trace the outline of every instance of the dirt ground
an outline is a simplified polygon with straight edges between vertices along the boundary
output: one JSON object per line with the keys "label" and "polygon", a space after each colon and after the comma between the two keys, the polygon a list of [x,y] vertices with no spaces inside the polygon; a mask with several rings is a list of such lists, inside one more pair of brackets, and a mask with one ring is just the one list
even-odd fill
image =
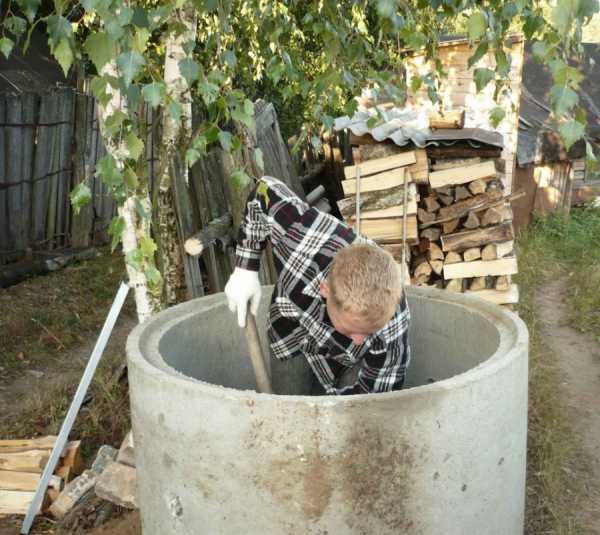
{"label": "dirt ground", "polygon": [[575,514],[579,524],[585,531],[579,535],[600,535],[600,337],[595,337],[591,334],[579,332],[567,325],[568,317],[567,297],[569,290],[568,280],[560,278],[549,281],[536,295],[536,304],[546,345],[556,354],[558,364],[563,375],[563,380],[560,385],[560,394],[574,430],[581,439],[583,449],[585,473],[572,473],[573,477],[582,478],[583,489],[580,509]]}

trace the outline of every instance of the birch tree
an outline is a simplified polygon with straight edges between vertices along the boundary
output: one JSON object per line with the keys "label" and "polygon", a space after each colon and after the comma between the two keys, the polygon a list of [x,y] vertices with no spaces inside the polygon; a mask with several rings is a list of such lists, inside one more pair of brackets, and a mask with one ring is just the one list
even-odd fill
{"label": "birch tree", "polygon": [[[480,90],[493,83],[497,97],[506,89],[509,66],[503,47],[509,32],[520,31],[533,43],[534,56],[549,66],[555,82],[550,94],[554,120],[567,148],[582,139],[587,143],[589,160],[595,160],[591,145],[585,139],[586,111],[579,105],[577,90],[582,75],[568,61],[580,52],[582,30],[599,9],[597,0],[557,0],[553,2],[482,0],[322,0],[315,2],[296,0],[59,0],[42,5],[40,0],[12,0],[4,10],[0,50],[8,57],[16,43],[26,47],[33,29],[39,25],[46,28],[50,50],[66,74],[76,61],[89,64],[90,87],[101,108],[100,121],[108,155],[98,163],[98,173],[111,190],[120,209],[110,228],[114,246],[122,241],[129,277],[134,284],[140,319],[174,300],[181,260],[173,204],[169,161],[176,155],[190,166],[215,145],[234,153],[239,166],[230,177],[234,184],[246,184],[260,166],[260,153],[254,158],[246,145],[254,129],[252,94],[275,93],[284,106],[300,104],[303,126],[297,143],[310,139],[317,145],[319,129],[331,129],[336,114],[353,114],[357,105],[352,97],[367,87],[383,91],[402,107],[409,93],[425,86],[435,102],[439,83],[445,72],[437,51],[441,36],[458,27],[464,28],[473,48],[469,66],[475,67],[475,82]],[[155,128],[162,130],[163,144],[158,163],[158,184],[151,190],[144,146],[146,127],[141,109],[145,103],[154,109]],[[403,48],[423,48],[432,70],[405,84],[402,66]],[[75,208],[90,199],[90,189],[83,183],[71,193]],[[496,69],[478,68],[478,62],[487,53],[495,54]],[[199,124],[191,128],[191,101],[201,109]],[[492,111],[491,122],[500,123],[505,112],[500,106]]]}

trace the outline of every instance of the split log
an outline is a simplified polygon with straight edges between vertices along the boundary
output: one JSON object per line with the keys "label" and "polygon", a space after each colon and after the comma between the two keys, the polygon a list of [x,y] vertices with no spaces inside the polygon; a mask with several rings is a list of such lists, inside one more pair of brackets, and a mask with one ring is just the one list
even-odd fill
{"label": "split log", "polygon": [[[371,191],[385,190],[404,185],[404,174],[409,172],[403,168],[398,169],[383,172],[366,177],[360,179],[360,188],[361,194]],[[347,179],[342,182],[343,191],[345,196],[356,195],[356,179]],[[410,174],[406,177],[408,182],[412,181]]]}
{"label": "split log", "polygon": [[449,234],[455,231],[459,224],[460,220],[461,219],[457,218],[444,222],[442,225],[444,235],[445,234]]}
{"label": "split log", "polygon": [[429,126],[433,129],[460,129],[464,128],[465,112],[464,108],[463,110],[437,111],[431,111],[429,114]]}
{"label": "split log", "polygon": [[431,242],[438,241],[441,235],[441,229],[434,227],[430,227],[420,232],[420,236],[427,239]]}
{"label": "split log", "polygon": [[[361,215],[367,212],[376,211],[398,206],[403,204],[404,200],[404,187],[403,185],[384,190],[378,190],[367,192],[361,192],[360,201]],[[338,207],[341,214],[346,219],[355,216],[356,210],[356,195],[353,194],[337,202]],[[416,213],[416,200],[417,198],[416,185],[410,183],[406,194],[410,205],[415,205],[414,213]],[[411,213],[410,207],[408,212]]]}
{"label": "split log", "polygon": [[474,277],[480,277],[490,275],[508,275],[518,273],[516,258],[505,258],[492,261],[480,261],[466,262],[448,265],[444,267],[444,278],[448,279]]}
{"label": "split log", "polygon": [[186,240],[184,244],[184,248],[187,253],[192,256],[200,255],[207,247],[215,243],[216,240],[220,240],[226,244],[231,243],[232,222],[232,218],[230,214],[226,214],[211,221],[200,231]]}
{"label": "split log", "polygon": [[78,475],[82,473],[85,468],[81,453],[81,440],[70,441],[67,445],[61,457],[62,457],[61,465],[71,468],[72,474]]}
{"label": "split log", "polygon": [[466,199],[473,197],[472,196],[469,190],[464,186],[457,186],[455,189],[455,201],[460,201]]}
{"label": "split log", "polygon": [[417,213],[418,218],[421,223],[425,223],[430,222],[436,219],[436,215],[421,208],[418,208]]}
{"label": "split log", "polygon": [[463,224],[464,227],[468,229],[472,229],[479,228],[480,224],[480,223],[479,219],[475,212],[469,212],[467,219]]}
{"label": "split log", "polygon": [[52,450],[57,438],[56,436],[47,436],[33,439],[20,439],[0,440],[0,453],[15,453],[33,450],[46,450],[44,449]]}
{"label": "split log", "polygon": [[502,192],[498,191],[493,191],[470,197],[447,207],[441,208],[438,215],[440,219],[462,217],[472,211],[484,208],[502,199]]}
{"label": "split log", "polygon": [[429,164],[428,157],[427,153],[425,149],[417,149],[413,152],[415,153],[416,161],[414,164],[407,166],[407,170],[411,173],[412,178],[415,183],[421,184],[425,184],[429,185]]}
{"label": "split log", "polygon": [[136,469],[130,466],[115,462],[111,462],[105,469],[98,479],[95,491],[98,497],[123,507],[133,509],[137,508],[137,492]]}
{"label": "split log", "polygon": [[429,262],[433,272],[434,272],[438,275],[442,275],[444,263],[442,260],[432,260]]}
{"label": "split log", "polygon": [[444,261],[445,265],[448,264],[458,263],[463,261],[462,255],[460,253],[453,251],[451,251],[446,254]]}
{"label": "split log", "polygon": [[89,492],[95,487],[98,478],[98,474],[91,470],[85,470],[80,476],[70,482],[64,489],[58,497],[52,504],[49,509],[52,514],[55,518],[61,519]]}
{"label": "split log", "polygon": [[471,146],[466,143],[457,142],[456,144],[449,146],[427,146],[427,152],[429,157],[436,160],[446,160],[454,158],[459,158],[463,159],[468,158],[483,158],[496,159],[501,157],[502,149],[498,147],[487,146],[486,148],[474,147]]}
{"label": "split log", "polygon": [[485,180],[481,179],[477,179],[469,184],[468,186],[469,190],[473,195],[477,195],[485,192],[486,190],[487,185]]}
{"label": "split log", "polygon": [[429,212],[435,212],[440,208],[440,204],[434,196],[428,196],[423,199],[424,203],[425,203],[426,209]]}
{"label": "split log", "polygon": [[481,225],[485,227],[492,225],[496,225],[502,222],[503,218],[503,211],[497,207],[493,207],[486,210],[481,219]]}
{"label": "split log", "polygon": [[[373,219],[361,220],[360,233],[374,240],[384,242],[396,242],[403,239],[403,218],[386,218],[384,219]],[[407,241],[410,243],[416,243],[418,239],[417,224],[417,218],[414,216],[407,216]]]}
{"label": "split log", "polygon": [[416,163],[416,156],[414,151],[410,151],[397,154],[383,158],[365,161],[358,165],[346,166],[344,169],[344,175],[346,179],[352,179],[357,177],[357,167],[360,167],[361,177],[365,177],[379,173],[399,168]]}
{"label": "split log", "polygon": [[[382,248],[391,254],[398,263],[402,262],[402,255],[403,245],[400,243],[391,243],[389,244],[383,244]],[[406,261],[410,263],[411,255],[410,247],[407,247],[406,256]]]}
{"label": "split log", "polygon": [[496,176],[496,168],[493,161],[487,161],[485,162],[461,168],[453,168],[430,173],[429,178],[431,187],[435,189],[447,185],[458,185],[467,183],[482,178],[492,178]]}
{"label": "split log", "polygon": [[477,164],[481,162],[481,158],[477,157],[472,158],[464,158],[460,159],[440,160],[436,161],[436,163],[432,165],[432,170],[437,171],[454,168],[461,168],[466,167]]}
{"label": "split log", "polygon": [[470,284],[469,289],[471,291],[478,291],[485,290],[486,288],[486,277],[476,277],[474,278],[473,278]]}
{"label": "split log", "polygon": [[[459,278],[458,278],[450,280],[446,283],[445,288],[447,291],[462,292],[463,290],[463,280]],[[446,269],[445,267],[444,270]]]}
{"label": "split log", "polygon": [[[16,514],[23,515],[27,513],[31,503],[35,494],[35,491],[22,491],[4,490],[0,492],[0,515]],[[45,496],[40,508],[37,512],[45,509],[47,502],[47,497]]]}
{"label": "split log", "polygon": [[511,284],[511,281],[509,276],[503,275],[505,276],[498,276],[495,283],[495,290],[500,291],[506,291],[510,288]]}
{"label": "split log", "polygon": [[417,265],[414,271],[414,275],[417,279],[426,277],[428,279],[431,275],[432,271],[432,267],[429,262],[425,260]]}
{"label": "split log", "polygon": [[512,253],[514,249],[514,241],[510,241],[501,243],[493,244],[489,244],[484,247],[482,251],[482,260],[492,260],[504,257]]}
{"label": "split log", "polygon": [[503,223],[496,226],[480,229],[459,232],[454,234],[442,235],[441,240],[443,252],[454,251],[461,251],[473,247],[479,247],[491,243],[505,242],[514,239],[514,235],[513,228],[511,223]]}
{"label": "split log", "polygon": [[504,291],[499,291],[492,289],[486,289],[475,292],[472,294],[489,302],[501,305],[518,303],[519,299],[518,285],[512,284],[508,290]]}
{"label": "split log", "polygon": [[480,259],[481,257],[481,249],[478,247],[474,247],[468,249],[464,251],[463,256],[465,262],[469,262]]}
{"label": "split log", "polygon": [[[35,491],[41,478],[41,474],[26,472],[17,472],[1,470],[0,473],[0,490],[10,490],[31,491]],[[63,485],[63,479],[56,475],[52,475],[49,480],[48,487],[56,489],[60,491]]]}
{"label": "split log", "polygon": [[32,450],[18,453],[0,453],[0,470],[5,470],[21,472],[40,473],[42,472],[49,458],[50,454],[50,450]]}
{"label": "split log", "polygon": [[450,195],[439,193],[438,198],[445,207],[449,206],[453,204],[454,202],[454,198],[453,194],[451,195]]}
{"label": "split log", "polygon": [[427,252],[427,257],[429,261],[434,260],[444,260],[444,254],[439,245],[434,242],[430,242],[428,251]]}

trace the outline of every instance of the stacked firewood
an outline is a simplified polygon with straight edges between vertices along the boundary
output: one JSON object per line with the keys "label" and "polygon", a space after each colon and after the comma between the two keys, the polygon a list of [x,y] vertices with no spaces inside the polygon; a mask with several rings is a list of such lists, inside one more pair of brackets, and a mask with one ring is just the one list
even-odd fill
{"label": "stacked firewood", "polygon": [[[0,514],[26,514],[29,508],[44,469],[56,440],[56,436],[46,436],[41,438],[22,440],[0,440]],[[82,472],[83,466],[80,441],[73,441],[68,443],[63,452],[57,467],[50,479],[45,497],[41,509],[45,510],[58,496],[66,483]]]}
{"label": "stacked firewood", "polygon": [[517,273],[517,263],[514,253],[514,237],[512,223],[512,211],[509,203],[512,197],[505,195],[501,172],[502,162],[492,159],[470,158],[466,159],[438,160],[432,164],[429,176],[429,185],[423,189],[417,211],[419,224],[419,244],[416,248],[412,263],[413,282],[418,285],[430,285],[458,292],[477,292],[478,296],[499,304],[510,304],[518,301],[517,287],[512,284],[511,275]]}

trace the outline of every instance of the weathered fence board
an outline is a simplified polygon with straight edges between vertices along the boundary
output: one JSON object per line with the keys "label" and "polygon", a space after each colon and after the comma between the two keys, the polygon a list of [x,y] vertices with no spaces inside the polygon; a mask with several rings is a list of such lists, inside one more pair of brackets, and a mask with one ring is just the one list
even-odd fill
{"label": "weathered fence board", "polygon": [[[6,187],[6,182],[5,169],[7,153],[6,148],[6,141],[5,128],[0,128],[0,251],[7,255],[10,248],[8,237],[8,203],[7,205],[8,190]],[[6,119],[5,108],[5,97],[0,95],[0,123],[5,123]]]}

